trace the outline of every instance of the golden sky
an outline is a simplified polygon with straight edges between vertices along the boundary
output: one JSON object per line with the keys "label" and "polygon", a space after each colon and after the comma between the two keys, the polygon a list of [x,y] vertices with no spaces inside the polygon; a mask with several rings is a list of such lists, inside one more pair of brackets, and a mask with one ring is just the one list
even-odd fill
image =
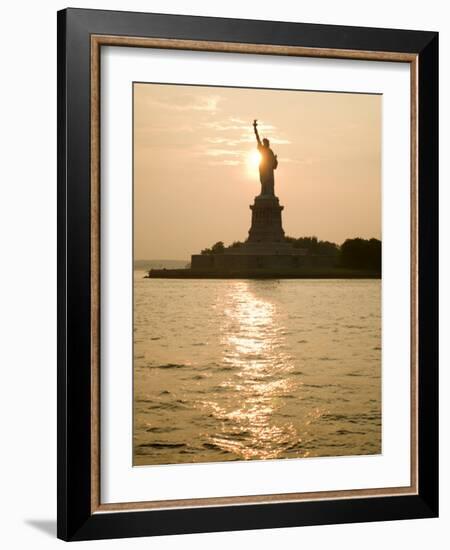
{"label": "golden sky", "polygon": [[259,175],[255,156],[256,143],[252,126],[253,119],[258,119],[261,138],[267,137],[279,161],[275,176],[275,192],[284,208],[283,225],[286,236],[313,236],[341,244],[347,237],[381,238],[381,96],[377,95],[152,84],[136,83],[134,87],[134,259],[185,259],[220,240],[226,244],[247,239],[251,218],[249,206],[260,191]]}

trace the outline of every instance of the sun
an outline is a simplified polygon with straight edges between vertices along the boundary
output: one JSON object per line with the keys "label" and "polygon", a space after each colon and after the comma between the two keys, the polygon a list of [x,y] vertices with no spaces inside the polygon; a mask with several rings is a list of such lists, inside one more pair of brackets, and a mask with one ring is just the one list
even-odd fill
{"label": "sun", "polygon": [[248,173],[253,175],[258,168],[261,160],[261,155],[259,151],[255,149],[256,150],[249,151],[247,155],[246,161]]}

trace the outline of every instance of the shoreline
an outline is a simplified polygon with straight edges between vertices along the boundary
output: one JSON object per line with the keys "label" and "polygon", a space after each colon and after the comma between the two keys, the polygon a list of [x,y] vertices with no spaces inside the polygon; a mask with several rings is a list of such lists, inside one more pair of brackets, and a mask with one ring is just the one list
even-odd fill
{"label": "shoreline", "polygon": [[343,268],[328,268],[326,269],[309,269],[283,270],[277,271],[273,270],[223,271],[216,270],[212,271],[206,270],[178,269],[152,269],[148,271],[144,278],[149,279],[155,278],[174,279],[381,279],[381,273],[373,270],[362,270]]}

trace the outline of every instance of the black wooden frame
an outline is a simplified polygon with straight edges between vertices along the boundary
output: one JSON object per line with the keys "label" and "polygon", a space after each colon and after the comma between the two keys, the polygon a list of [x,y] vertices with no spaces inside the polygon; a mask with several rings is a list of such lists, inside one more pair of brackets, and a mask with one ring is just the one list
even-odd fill
{"label": "black wooden frame", "polygon": [[[430,32],[306,24],[77,9],[67,9],[58,13],[58,538],[76,540],[264,528],[433,517],[438,515],[438,34]],[[91,431],[90,244],[90,40],[91,34],[298,46],[316,48],[412,53],[418,55],[418,183],[419,279],[418,296],[419,372],[418,450],[419,495],[226,506],[91,514]]]}

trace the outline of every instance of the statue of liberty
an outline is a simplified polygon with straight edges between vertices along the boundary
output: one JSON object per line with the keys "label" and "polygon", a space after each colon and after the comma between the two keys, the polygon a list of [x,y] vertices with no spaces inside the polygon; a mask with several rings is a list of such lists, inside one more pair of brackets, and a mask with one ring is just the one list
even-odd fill
{"label": "statue of liberty", "polygon": [[274,171],[278,165],[277,155],[275,155],[270,147],[269,139],[265,138],[261,141],[257,128],[257,121],[255,118],[253,125],[257,141],[257,147],[261,157],[259,165],[259,170],[261,186],[261,196],[274,196]]}

